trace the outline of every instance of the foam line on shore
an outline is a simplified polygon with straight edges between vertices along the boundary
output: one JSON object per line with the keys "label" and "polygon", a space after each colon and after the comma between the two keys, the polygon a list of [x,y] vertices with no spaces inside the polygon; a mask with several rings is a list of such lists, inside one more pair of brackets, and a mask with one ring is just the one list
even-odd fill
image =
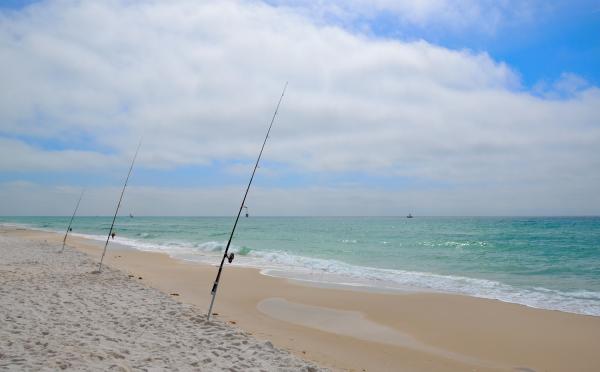
{"label": "foam line on shore", "polygon": [[[600,316],[600,293],[591,291],[566,292],[544,288],[518,288],[498,281],[424,272],[377,268],[353,265],[331,259],[323,259],[300,256],[282,252],[265,252],[254,250],[245,255],[237,255],[234,265],[260,269],[262,274],[272,276],[311,282],[344,286],[353,289],[377,289],[405,292],[435,292],[461,294],[519,304],[534,308],[560,311],[586,315]],[[165,253],[174,258],[194,262],[199,262],[212,265],[217,261],[226,243],[212,242],[205,242],[193,245],[183,244],[164,245],[148,243],[122,237],[115,239],[116,243],[144,251]],[[103,241],[103,237],[84,234],[73,234],[86,238]],[[233,246],[233,252],[239,253],[241,247]]]}
{"label": "foam line on shore", "polygon": [[[450,293],[497,300],[519,304],[534,308],[553,310],[585,315],[600,316],[600,293],[592,291],[573,291],[569,292],[539,287],[521,288],[493,280],[423,272],[377,268],[353,265],[332,259],[326,259],[307,257],[281,252],[269,252],[257,250],[246,252],[240,247],[232,245],[232,251],[237,254],[233,265],[256,268],[266,275],[330,285],[344,286],[350,289],[355,289]],[[168,245],[147,242],[125,237],[118,237],[112,242],[143,251],[165,253],[174,258],[192,262],[198,262],[212,265],[217,262],[225,246],[224,242],[210,241],[193,244],[189,242],[174,242]],[[105,236],[89,234],[74,233],[71,235],[104,242]],[[42,231],[57,232],[41,228],[22,226]]]}

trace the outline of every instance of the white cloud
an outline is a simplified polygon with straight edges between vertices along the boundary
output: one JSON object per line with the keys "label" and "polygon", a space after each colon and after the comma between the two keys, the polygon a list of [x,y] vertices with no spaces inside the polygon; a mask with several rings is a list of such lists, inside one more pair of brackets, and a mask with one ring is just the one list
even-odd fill
{"label": "white cloud", "polygon": [[571,98],[591,87],[590,83],[582,77],[573,73],[563,73],[557,80],[552,83],[543,80],[537,83],[533,88],[533,92],[548,99],[558,99]]}
{"label": "white cloud", "polygon": [[116,156],[106,155],[91,151],[75,150],[43,150],[26,144],[18,140],[7,139],[0,137],[0,171],[17,171],[21,172],[36,171],[83,171],[100,170],[117,166],[121,166],[119,160]]}
{"label": "white cloud", "polygon": [[471,31],[495,34],[500,27],[516,24],[528,23],[544,14],[549,13],[554,6],[546,2],[535,0],[504,0],[500,1],[488,0],[345,0],[341,1],[305,0],[272,0],[271,3],[290,8],[326,22],[334,22],[351,28],[362,26],[367,29],[382,16],[390,18],[399,26],[443,29],[447,32],[467,32]]}
{"label": "white cloud", "polygon": [[[546,99],[520,90],[518,74],[485,54],[450,50],[422,42],[403,42],[370,38],[325,25],[317,25],[288,7],[278,8],[255,2],[140,1],[110,0],[106,1],[49,1],[0,18],[0,133],[46,139],[92,138],[95,146],[114,149],[117,154],[109,156],[88,151],[46,151],[12,140],[2,140],[0,167],[4,170],[43,169],[52,171],[64,168],[114,167],[116,163],[128,163],[138,138],[145,135],[139,161],[145,166],[163,169],[182,165],[205,164],[218,160],[253,161],[284,81],[291,82],[264,157],[299,172],[364,172],[446,182],[456,188],[486,185],[514,190],[536,187],[545,190],[537,195],[576,192],[576,185],[599,189],[598,171],[600,163],[600,92],[595,86],[578,87],[566,100]],[[422,2],[414,17],[424,16],[440,2]],[[598,211],[600,206],[590,193],[588,197]],[[559,188],[554,182],[559,178],[566,183]]]}

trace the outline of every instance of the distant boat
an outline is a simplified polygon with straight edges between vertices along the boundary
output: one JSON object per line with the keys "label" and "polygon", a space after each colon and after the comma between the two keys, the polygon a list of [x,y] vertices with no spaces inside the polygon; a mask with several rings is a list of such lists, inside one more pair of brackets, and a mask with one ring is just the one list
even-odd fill
{"label": "distant boat", "polygon": [[407,218],[415,218],[412,216],[413,215],[409,213],[406,217]]}
{"label": "distant boat", "polygon": [[130,213],[129,216],[131,218],[135,217]]}

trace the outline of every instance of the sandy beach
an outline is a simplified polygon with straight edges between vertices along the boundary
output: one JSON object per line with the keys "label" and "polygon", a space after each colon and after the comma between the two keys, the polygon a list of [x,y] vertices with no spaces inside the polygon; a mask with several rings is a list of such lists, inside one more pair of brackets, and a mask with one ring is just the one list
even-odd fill
{"label": "sandy beach", "polygon": [[90,274],[102,248],[99,242],[71,237],[64,255],[54,254],[63,237],[52,233],[4,228],[1,233],[2,323],[0,330],[0,367],[17,369],[67,366],[75,369],[142,368],[219,370],[229,368],[236,370],[259,369],[271,370],[316,368],[302,359],[333,370],[372,371],[600,371],[600,317],[536,309],[509,303],[457,295],[433,293],[389,293],[318,287],[294,281],[262,275],[256,269],[227,266],[214,310],[216,323],[208,326],[203,320],[216,267],[175,260],[163,254],[139,251],[111,245],[105,261],[109,269],[100,275]]}
{"label": "sandy beach", "polygon": [[199,370],[206,371],[241,370],[264,371],[318,371],[317,367],[273,346],[270,342],[257,340],[244,331],[218,320],[207,323],[197,307],[175,301],[168,295],[144,285],[140,280],[107,266],[100,275],[93,272],[98,264],[85,254],[67,247],[61,255],[56,253],[61,246],[54,241],[32,240],[14,237],[3,232],[0,236],[0,369],[20,371],[39,370],[69,370],[154,371],[165,370],[182,371]]}

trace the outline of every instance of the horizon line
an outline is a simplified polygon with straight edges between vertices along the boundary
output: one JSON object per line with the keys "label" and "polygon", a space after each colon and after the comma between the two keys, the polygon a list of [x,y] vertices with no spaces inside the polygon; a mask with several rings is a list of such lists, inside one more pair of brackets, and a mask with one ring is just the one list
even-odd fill
{"label": "horizon line", "polygon": [[[600,214],[565,215],[557,214],[551,215],[412,215],[413,218],[489,218],[563,218],[600,217]],[[254,215],[249,217],[252,218],[340,218],[407,218],[407,215]],[[225,218],[230,217],[235,218],[235,215],[133,215],[133,218],[178,218],[182,217],[193,218]],[[48,217],[70,217],[70,215],[0,215],[0,218],[9,218]],[[75,217],[113,217],[110,215],[79,215]],[[120,215],[116,217],[128,218],[132,218],[127,215]]]}

